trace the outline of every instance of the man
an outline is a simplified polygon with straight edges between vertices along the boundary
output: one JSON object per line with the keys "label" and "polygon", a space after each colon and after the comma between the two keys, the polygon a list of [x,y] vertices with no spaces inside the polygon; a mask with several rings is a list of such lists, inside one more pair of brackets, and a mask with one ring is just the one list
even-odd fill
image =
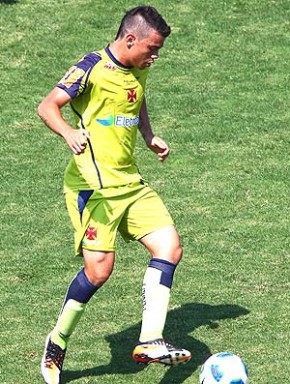
{"label": "man", "polygon": [[[156,362],[170,366],[189,361],[191,355],[189,351],[175,347],[164,340],[163,335],[174,271],[182,256],[180,241],[171,217],[158,195],[148,186],[139,173],[133,155],[137,131],[141,132],[147,146],[156,153],[160,161],[164,161],[169,154],[169,147],[163,140],[153,134],[148,117],[144,92],[148,69],[158,57],[166,37],[170,34],[170,28],[154,7],[141,6],[128,11],[123,18],[115,41],[103,50],[90,53],[72,67],[47,97],[39,105],[38,114],[48,127],[57,134],[63,137],[73,154],[65,173],[64,189],[67,206],[75,232],[75,252],[84,258],[84,267],[74,278],[70,284],[56,326],[47,337],[42,364],[42,374],[47,384],[59,383],[68,340],[81,317],[90,298],[106,282],[113,270],[115,254],[115,240],[117,230],[127,240],[137,240],[147,248],[152,256],[144,277],[142,292],[143,306],[142,324],[139,341],[132,354],[134,360],[146,364]],[[77,129],[72,128],[62,116],[61,108],[68,103],[72,107]]]}

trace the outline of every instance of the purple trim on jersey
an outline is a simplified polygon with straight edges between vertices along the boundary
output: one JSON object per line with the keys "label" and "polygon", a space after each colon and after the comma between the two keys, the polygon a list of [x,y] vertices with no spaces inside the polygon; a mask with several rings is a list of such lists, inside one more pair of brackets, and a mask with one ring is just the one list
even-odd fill
{"label": "purple trim on jersey", "polygon": [[[91,72],[94,67],[102,58],[101,56],[93,52],[87,55],[80,61],[74,65],[75,71],[78,68],[83,70],[84,74],[77,79],[74,84],[73,84],[68,88],[61,82],[60,81],[57,85],[58,88],[62,89],[67,93],[68,93],[71,98],[73,98],[84,92],[87,86],[88,79]],[[70,70],[67,75],[67,78],[69,78],[73,72],[73,68],[71,72]],[[86,82],[82,83],[84,75],[85,77],[86,75],[85,81]],[[66,77],[61,81],[65,82],[66,78]]]}
{"label": "purple trim on jersey", "polygon": [[109,48],[109,47],[108,45],[105,49],[105,50],[107,54],[114,63],[120,67],[127,69],[131,69],[132,67],[127,66],[123,65],[120,61],[118,61],[114,55],[112,53]]}

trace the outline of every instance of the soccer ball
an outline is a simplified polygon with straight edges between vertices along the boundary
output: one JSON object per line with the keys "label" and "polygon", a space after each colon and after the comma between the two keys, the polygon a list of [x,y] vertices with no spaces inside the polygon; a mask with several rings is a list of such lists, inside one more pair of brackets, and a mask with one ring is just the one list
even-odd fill
{"label": "soccer ball", "polygon": [[213,355],[208,358],[205,362],[201,368],[200,375],[200,384],[248,384],[248,371],[247,367],[243,361],[240,357],[232,353],[228,352],[221,352]]}

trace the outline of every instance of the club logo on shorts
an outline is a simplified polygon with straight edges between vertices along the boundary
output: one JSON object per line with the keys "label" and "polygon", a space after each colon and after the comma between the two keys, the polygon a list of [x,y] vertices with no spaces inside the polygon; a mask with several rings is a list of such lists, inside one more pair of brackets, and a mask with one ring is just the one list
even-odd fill
{"label": "club logo on shorts", "polygon": [[85,234],[86,238],[89,240],[95,240],[97,237],[97,229],[94,227],[89,226],[86,231]]}
{"label": "club logo on shorts", "polygon": [[135,89],[130,89],[127,94],[127,98],[129,102],[130,103],[134,103],[137,99],[137,94]]}

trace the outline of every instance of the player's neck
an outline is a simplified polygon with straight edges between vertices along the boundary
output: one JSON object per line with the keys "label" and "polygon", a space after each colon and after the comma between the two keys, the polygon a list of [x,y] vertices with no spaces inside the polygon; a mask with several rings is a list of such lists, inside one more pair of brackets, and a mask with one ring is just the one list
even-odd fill
{"label": "player's neck", "polygon": [[123,65],[129,67],[131,66],[131,64],[128,59],[126,54],[127,50],[127,47],[120,41],[117,40],[115,41],[109,45],[109,48],[113,56]]}

